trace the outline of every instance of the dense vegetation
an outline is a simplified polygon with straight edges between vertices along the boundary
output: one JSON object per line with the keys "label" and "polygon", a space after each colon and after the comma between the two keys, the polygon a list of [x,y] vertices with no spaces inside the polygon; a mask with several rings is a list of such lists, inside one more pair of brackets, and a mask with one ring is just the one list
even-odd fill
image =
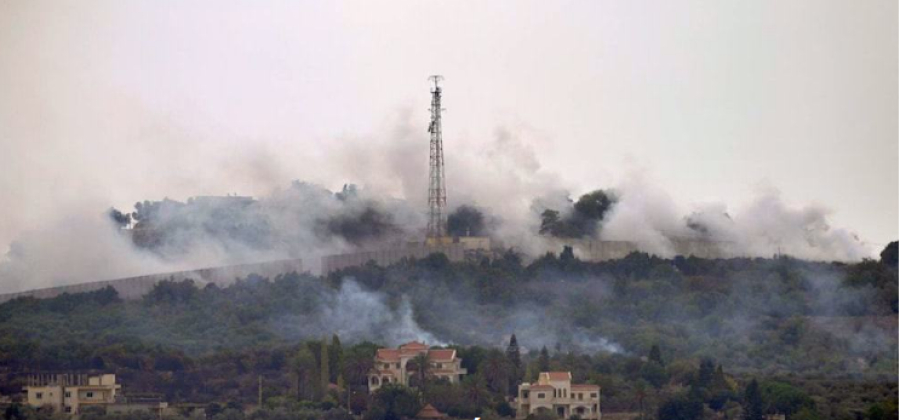
{"label": "dense vegetation", "polygon": [[[731,418],[754,411],[787,413],[791,419],[877,417],[883,412],[895,413],[897,375],[897,284],[896,245],[876,260],[856,264],[814,263],[787,258],[711,260],[691,258],[661,259],[638,253],[621,260],[597,263],[580,262],[569,248],[524,265],[516,254],[452,264],[441,254],[384,268],[370,264],[321,278],[294,273],[267,279],[250,276],[226,288],[198,288],[191,282],[163,282],[140,301],[122,301],[112,289],[45,300],[22,298],[0,305],[0,364],[6,376],[0,394],[19,391],[21,371],[95,369],[118,372],[127,392],[162,392],[169,401],[244,406],[256,403],[258,377],[263,376],[265,410],[257,416],[324,416],[335,406],[346,406],[372,420],[401,418],[427,401],[456,417],[510,415],[505,398],[518,380],[534,378],[540,370],[571,370],[577,381],[602,385],[604,411],[640,411],[662,419],[711,417],[716,412]],[[470,374],[460,386],[427,380],[417,391],[390,388],[367,397],[364,382],[376,347],[412,338],[428,339],[430,344],[455,345]],[[514,332],[522,349],[520,363],[503,349]],[[244,415],[225,409],[223,420]]]}

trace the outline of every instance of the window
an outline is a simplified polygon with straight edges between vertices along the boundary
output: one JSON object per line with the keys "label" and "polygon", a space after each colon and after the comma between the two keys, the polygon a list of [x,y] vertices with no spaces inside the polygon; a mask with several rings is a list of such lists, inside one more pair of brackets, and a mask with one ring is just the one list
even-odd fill
{"label": "window", "polygon": [[399,369],[400,369],[400,363],[398,363],[400,362],[396,363],[396,368]]}
{"label": "window", "polygon": [[576,409],[576,413],[579,414],[585,414],[585,408],[583,407],[579,407],[577,408]]}
{"label": "window", "polygon": [[597,393],[591,393],[591,398],[597,398]]}
{"label": "window", "polygon": [[39,392],[35,393],[35,398],[38,399],[42,399],[43,395],[43,393],[42,392]]}
{"label": "window", "polygon": [[384,369],[390,369],[390,364],[385,363],[384,366],[383,364]]}
{"label": "window", "polygon": [[65,394],[65,398],[71,398],[71,393],[70,391],[66,391]]}
{"label": "window", "polygon": [[438,369],[442,369],[443,368],[443,364],[441,363],[437,363],[436,366]]}
{"label": "window", "polygon": [[377,376],[373,376],[371,379],[371,384],[374,385],[379,385],[379,380]]}
{"label": "window", "polygon": [[72,411],[72,407],[70,406],[66,406],[65,408],[65,412],[67,413],[71,413]]}
{"label": "window", "polygon": [[545,398],[545,394],[543,393],[538,393],[537,396],[537,398],[541,399]]}
{"label": "window", "polygon": [[522,393],[522,398],[526,399],[529,398],[529,391],[527,390],[523,390]]}
{"label": "window", "polygon": [[88,391],[87,393],[86,391],[86,398],[92,398],[94,397],[94,393],[92,391]]}

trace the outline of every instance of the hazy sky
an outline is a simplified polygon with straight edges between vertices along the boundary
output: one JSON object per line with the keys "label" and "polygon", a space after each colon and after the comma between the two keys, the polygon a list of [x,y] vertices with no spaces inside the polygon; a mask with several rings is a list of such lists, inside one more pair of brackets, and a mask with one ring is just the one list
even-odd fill
{"label": "hazy sky", "polygon": [[[745,202],[761,184],[777,187],[788,203],[821,205],[833,210],[831,221],[879,247],[898,237],[898,1],[665,1],[503,2],[419,1],[387,4],[379,2],[212,1],[208,2],[0,0],[0,249],[26,230],[40,228],[71,211],[101,211],[111,205],[127,209],[137,200],[234,192],[257,195],[300,178],[339,188],[353,174],[365,173],[366,161],[346,167],[324,157],[350,139],[357,142],[386,131],[398,117],[412,120],[427,143],[428,75],[445,75],[445,153],[476,150],[503,129],[528,138],[542,172],[555,175],[574,192],[612,185],[630,171],[644,172],[683,205],[708,201]],[[447,167],[451,195],[454,168]]]}

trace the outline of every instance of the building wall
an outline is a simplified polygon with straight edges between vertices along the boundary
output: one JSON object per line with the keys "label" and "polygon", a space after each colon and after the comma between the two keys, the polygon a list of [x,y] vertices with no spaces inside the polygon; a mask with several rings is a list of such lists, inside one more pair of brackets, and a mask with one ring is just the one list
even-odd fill
{"label": "building wall", "polygon": [[[410,377],[415,373],[407,369],[409,361],[422,354],[434,355],[427,347],[417,350],[407,351],[403,350],[404,346],[399,349],[399,358],[383,359],[376,354],[372,371],[368,375],[369,392],[373,392],[387,383],[393,383],[408,386]],[[453,358],[441,359],[441,360],[429,358],[429,364],[427,371],[430,376],[447,379],[451,383],[458,383],[463,375],[467,374],[467,370],[461,367],[461,359],[453,352]]]}
{"label": "building wall", "polygon": [[302,261],[298,259],[291,259],[256,263],[207,268],[175,272],[161,273],[135,277],[62,286],[0,295],[0,303],[20,297],[31,297],[42,299],[55,297],[66,293],[73,294],[100,290],[108,286],[114,287],[122,299],[137,299],[148,293],[159,281],[172,279],[176,281],[191,279],[201,286],[207,283],[214,283],[221,286],[229,285],[239,278],[254,274],[270,278],[280,274],[292,272],[302,272]]}
{"label": "building wall", "polygon": [[24,388],[28,404],[34,407],[52,406],[55,412],[77,414],[86,406],[100,406],[104,407],[115,402],[121,386],[115,383],[115,374],[104,374],[95,376],[79,375],[33,375],[29,377]]}
{"label": "building wall", "polygon": [[[560,418],[566,419],[575,414],[586,420],[597,420],[601,419],[600,400],[600,387],[593,385],[581,385],[571,384],[571,379],[553,379],[544,371],[539,377],[538,382],[532,384],[526,383],[520,385],[516,399],[516,419],[523,419],[534,413],[546,411]],[[579,409],[583,410],[579,414]]]}

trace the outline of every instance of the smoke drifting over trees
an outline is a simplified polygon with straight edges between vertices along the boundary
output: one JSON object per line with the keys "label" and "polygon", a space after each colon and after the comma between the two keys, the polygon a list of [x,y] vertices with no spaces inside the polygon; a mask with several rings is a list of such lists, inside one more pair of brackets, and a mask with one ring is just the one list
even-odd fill
{"label": "smoke drifting over trees", "polygon": [[[235,180],[236,186],[259,181],[265,191],[255,198],[199,196],[191,200],[142,200],[132,213],[98,214],[108,203],[84,208],[84,203],[46,219],[45,226],[27,231],[17,239],[0,263],[0,291],[13,291],[161,272],[285,258],[301,258],[310,270],[317,273],[320,256],[409,239],[421,240],[424,225],[427,161],[419,127],[404,113],[380,135],[344,138],[322,153],[321,166],[335,178],[339,167],[345,180],[365,181],[362,187],[347,186],[336,193],[314,183],[296,181],[287,188],[275,187],[287,176],[279,156],[251,153],[243,160],[252,179]],[[448,221],[454,234],[483,234],[515,247],[529,259],[559,248],[557,237],[632,241],[643,251],[667,257],[675,256],[673,238],[694,237],[729,242],[737,255],[770,256],[779,252],[805,259],[855,261],[874,255],[873,249],[845,229],[830,226],[827,210],[816,206],[798,207],[785,202],[776,189],[763,189],[747,204],[729,207],[722,203],[702,204],[685,209],[644,174],[628,174],[619,181],[594,184],[603,188],[582,196],[574,202],[566,181],[542,168],[536,143],[525,130],[498,129],[493,139],[474,149],[455,149],[447,156],[448,192],[452,212]],[[133,229],[118,229],[130,222]],[[94,239],[85,245],[86,236]]]}
{"label": "smoke drifting over trees", "polygon": [[603,218],[614,204],[616,199],[610,194],[602,190],[598,190],[581,196],[571,209],[567,209],[565,216],[561,216],[559,210],[553,209],[544,210],[541,215],[540,233],[565,238],[592,238],[596,236],[601,225]]}

